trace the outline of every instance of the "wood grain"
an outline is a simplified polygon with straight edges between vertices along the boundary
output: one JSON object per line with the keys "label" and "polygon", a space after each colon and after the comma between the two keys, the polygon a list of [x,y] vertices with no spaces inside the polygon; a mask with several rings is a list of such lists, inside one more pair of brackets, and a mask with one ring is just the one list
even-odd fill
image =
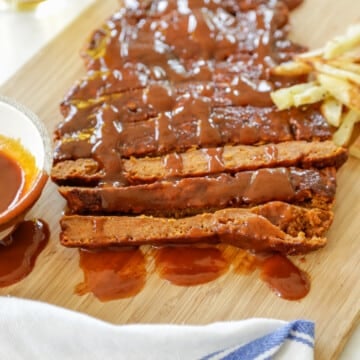
{"label": "wood grain", "polygon": [[[360,161],[350,159],[340,172],[338,178],[338,189],[334,223],[328,237],[330,242],[326,248],[310,255],[299,265],[312,275],[312,288],[309,295],[300,302],[288,302],[276,297],[258,278],[257,274],[242,276],[229,272],[216,281],[197,287],[177,287],[163,281],[155,274],[149,274],[146,285],[142,292],[134,298],[102,303],[91,295],[81,296],[74,295],[74,288],[82,279],[82,271],[78,268],[78,251],[61,247],[58,240],[59,227],[58,222],[65,204],[58,194],[54,184],[48,183],[45,192],[31,213],[30,217],[40,217],[49,223],[52,240],[40,257],[32,274],[18,284],[0,290],[0,294],[5,294],[44,301],[82,312],[115,323],[177,323],[204,324],[214,321],[244,319],[250,317],[268,317],[288,320],[300,318],[307,318],[316,321],[316,359],[336,359],[353,328],[359,321],[360,289],[358,274],[360,258],[360,248],[357,243],[360,223]],[[117,8],[117,0],[99,0],[51,43],[40,52],[0,89],[1,94],[13,97],[37,113],[51,132],[60,120],[58,105],[67,90],[84,72],[78,52],[89,33]],[[344,31],[349,24],[359,20],[360,3],[352,0],[305,0],[305,4],[294,12],[292,19],[293,27],[292,38],[313,48],[322,45],[326,39]]]}

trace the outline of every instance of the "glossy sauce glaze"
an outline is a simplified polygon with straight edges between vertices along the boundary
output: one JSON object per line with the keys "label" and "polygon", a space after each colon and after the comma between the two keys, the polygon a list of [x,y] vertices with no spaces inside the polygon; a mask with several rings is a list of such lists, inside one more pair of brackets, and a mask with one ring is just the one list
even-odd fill
{"label": "glossy sauce glaze", "polygon": [[[61,107],[65,119],[58,127],[55,133],[57,140],[54,156],[55,163],[67,160],[91,158],[97,161],[102,170],[102,177],[98,185],[128,185],[127,179],[123,176],[121,159],[133,156],[154,156],[171,152],[181,152],[191,148],[212,148],[229,144],[253,144],[305,139],[326,139],[332,135],[316,104],[307,110],[275,111],[269,93],[276,88],[301,81],[298,77],[280,79],[273,77],[270,70],[273,65],[286,60],[303,49],[287,39],[288,8],[283,2],[231,1],[224,4],[217,1],[170,1],[138,3],[131,8],[119,10],[100,30],[95,32],[84,55],[89,72],[87,77],[72,88]],[[220,172],[223,165],[218,154],[209,152],[209,168]],[[176,156],[168,158],[167,165],[174,175],[179,162]],[[286,3],[292,8],[299,0]],[[311,116],[318,121],[307,121]]]}
{"label": "glossy sauce glaze", "polygon": [[49,239],[49,229],[47,225],[44,221],[36,219],[37,220],[24,221],[19,224],[13,233],[2,239],[0,247],[0,287],[5,287],[20,281],[28,275],[33,270],[36,260],[47,244]]}
{"label": "glossy sauce glaze", "polygon": [[171,246],[153,248],[145,257],[139,249],[113,250],[107,250],[95,252],[90,252],[86,250],[80,250],[80,266],[84,274],[84,281],[76,286],[75,293],[79,295],[83,295],[90,292],[101,301],[107,301],[131,297],[137,295],[146,284],[146,266],[150,261],[149,257],[154,259],[155,271],[160,278],[178,286],[194,286],[208,283],[217,279],[226,273],[231,268],[234,273],[242,276],[253,274],[258,268],[260,272],[259,276],[277,296],[287,300],[299,300],[308,294],[310,287],[310,283],[308,275],[297,267],[285,256],[278,254],[266,254],[256,255],[241,249],[237,250],[236,256],[229,258],[226,253],[226,247],[222,246],[215,247],[211,246],[202,247],[190,246]]}
{"label": "glossy sauce glaze", "polygon": [[299,203],[310,200],[315,197],[331,200],[336,192],[336,175],[334,167],[318,171],[314,169],[280,168],[238,172],[234,175],[224,173],[216,176],[212,176],[192,178],[185,178],[175,181],[161,181],[150,184],[144,184],[126,187],[105,187],[94,191],[83,189],[82,193],[86,196],[77,196],[77,189],[66,189],[61,193],[67,200],[70,209],[74,211],[101,213],[112,213],[119,212],[131,214],[153,214],[169,216],[175,216],[185,212],[194,213],[210,208],[240,207],[245,205],[254,205],[275,200]]}

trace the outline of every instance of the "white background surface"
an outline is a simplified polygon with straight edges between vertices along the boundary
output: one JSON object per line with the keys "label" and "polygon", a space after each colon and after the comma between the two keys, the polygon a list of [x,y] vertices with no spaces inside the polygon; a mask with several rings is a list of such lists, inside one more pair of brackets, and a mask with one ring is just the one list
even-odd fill
{"label": "white background surface", "polygon": [[[73,20],[87,7],[95,0],[48,0],[38,6],[37,10],[30,12],[17,12],[1,9],[1,3],[0,6],[0,85],[10,78],[16,71],[36,53],[48,42],[52,39]],[[340,360],[356,359],[360,359],[360,326],[359,326],[346,348]],[[329,343],[333,340],[329,338]]]}
{"label": "white background surface", "polygon": [[36,10],[29,12],[18,12],[2,9],[1,4],[4,0],[0,0],[0,85],[3,83],[48,42],[52,39],[73,20],[87,7],[95,0],[48,0],[38,6]]}

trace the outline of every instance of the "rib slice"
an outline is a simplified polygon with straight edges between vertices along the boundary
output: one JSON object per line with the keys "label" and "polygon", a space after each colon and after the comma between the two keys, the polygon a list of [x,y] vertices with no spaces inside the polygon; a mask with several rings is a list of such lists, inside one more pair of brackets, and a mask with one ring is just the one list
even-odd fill
{"label": "rib slice", "polygon": [[[175,244],[216,243],[221,242],[252,251],[277,251],[287,254],[302,254],[324,247],[327,240],[323,237],[314,235],[309,237],[305,236],[307,226],[316,224],[318,228],[317,233],[323,234],[331,224],[332,218],[331,212],[308,209],[302,209],[286,204],[274,203],[275,211],[269,210],[274,204],[266,203],[267,210],[257,208],[248,210],[239,208],[225,209],[212,213],[205,213],[191,217],[176,219],[158,218],[143,216],[134,217],[124,216],[64,216],[61,220],[61,231],[60,236],[61,242],[64,246],[73,247],[96,248],[111,246],[129,246]],[[281,216],[285,214],[288,218],[285,230],[291,226],[291,219],[302,215],[304,231],[296,225],[292,230],[293,235],[287,233],[261,214],[273,213],[272,222],[282,222]]]}
{"label": "rib slice", "polygon": [[336,187],[336,168],[326,168],[322,170],[312,169],[286,168],[275,168],[241,172],[234,175],[222,174],[212,177],[185,178],[177,181],[160,181],[155,183],[121,187],[113,187],[107,186],[94,188],[76,187],[59,187],[60,194],[66,199],[70,210],[77,213],[118,213],[139,214],[143,213],[159,216],[179,216],[228,207],[250,206],[277,200],[328,209],[333,204]]}
{"label": "rib slice", "polygon": [[[102,102],[112,96],[127,93],[136,98],[136,93],[141,94],[143,88],[147,91],[154,86],[163,84],[172,89],[175,94],[183,94],[187,92],[201,91],[204,87],[208,94],[212,95],[218,107],[225,103],[229,105],[232,100],[233,105],[238,105],[245,100],[250,100],[249,104],[255,105],[252,101],[257,100],[258,104],[273,105],[268,94],[273,89],[291,85],[299,82],[300,76],[278,78],[274,81],[273,76],[264,67],[252,62],[250,54],[242,54],[233,59],[217,62],[213,59],[205,60],[187,60],[182,62],[173,60],[172,65],[181,69],[175,82],[171,83],[164,72],[159,74],[153,69],[144,64],[128,62],[120,69],[101,71],[89,71],[86,76],[77,82],[67,93],[61,105],[62,114],[66,115],[71,104],[79,104],[86,105],[89,100],[94,103]],[[249,83],[250,77],[258,82],[262,81],[262,86],[267,87],[267,91],[262,91],[262,100],[250,97],[258,92]],[[236,90],[241,92],[237,98],[233,96]],[[245,72],[249,77],[244,76]]]}
{"label": "rib slice", "polygon": [[223,172],[228,172],[233,173],[246,170],[254,170],[267,167],[272,168],[282,166],[296,166],[304,168],[314,167],[321,168],[331,166],[339,167],[347,160],[347,150],[336,146],[332,141],[316,142],[292,141],[275,144],[270,144],[258,146],[247,146],[243,145],[235,146],[226,146],[219,148],[208,148],[180,153],[171,153],[160,157],[132,158],[124,160],[123,166],[126,178],[132,183],[141,182],[151,182],[162,179],[177,177],[203,176]]}
{"label": "rib slice", "polygon": [[[81,130],[94,128],[94,122],[102,113],[106,109],[113,109],[114,116],[110,121],[121,121],[122,124],[140,122],[157,117],[165,113],[175,119],[189,122],[193,117],[197,120],[204,118],[215,119],[232,116],[236,120],[244,120],[248,117],[258,113],[266,118],[272,118],[276,116],[283,117],[287,115],[297,119],[307,117],[313,112],[324,120],[321,124],[327,124],[316,105],[310,105],[308,110],[295,108],[290,111],[276,111],[270,98],[269,93],[275,86],[270,81],[266,82],[268,90],[262,91],[249,85],[245,79],[237,80],[238,72],[236,67],[235,74],[230,74],[229,78],[220,83],[206,82],[190,82],[178,84],[171,84],[167,82],[153,83],[145,88],[128,90],[121,93],[116,93],[83,100],[74,100],[67,102],[63,102],[61,109],[63,114],[66,118],[63,124],[56,129],[58,138],[66,134],[70,134]],[[230,108],[227,112],[223,107]],[[184,106],[187,111],[183,110]]]}
{"label": "rib slice", "polygon": [[[197,4],[189,4],[189,9],[184,12],[184,6],[167,6],[164,12],[160,7],[151,7],[154,11],[120,11],[99,30],[94,33],[83,55],[88,69],[118,69],[134,59],[151,66],[160,66],[165,69],[168,77],[172,78],[173,69],[169,60],[176,59],[209,59],[214,58],[219,61],[226,59],[233,54],[261,52],[263,57],[268,57],[276,62],[277,58],[281,52],[285,52],[287,47],[290,42],[286,41],[288,16],[288,8],[281,2],[266,2],[262,5],[253,1],[251,7],[248,1],[241,2],[248,5],[239,8],[238,4],[234,7],[225,7],[222,2],[210,4],[204,1],[203,5]],[[188,24],[193,22],[197,25],[188,28]],[[156,34],[156,46],[154,46],[154,34]],[[265,28],[258,24],[269,24]],[[250,32],[252,36],[245,36]]]}
{"label": "rib slice", "polygon": [[[267,143],[276,143],[293,140],[326,140],[331,138],[331,131],[325,120],[316,107],[310,107],[306,110],[296,109],[279,112],[273,108],[239,107],[216,108],[213,112],[206,108],[199,107],[200,114],[193,112],[191,102],[184,105],[181,111],[170,113],[163,113],[156,117],[146,121],[132,122],[123,122],[118,111],[104,106],[94,118],[98,123],[93,123],[85,119],[85,123],[91,124],[91,128],[80,132],[68,133],[55,143],[54,161],[73,160],[80,158],[94,157],[94,152],[100,142],[108,148],[112,147],[121,157],[140,156],[158,156],[172,151],[181,152],[191,148],[210,147],[239,144],[252,145]],[[108,128],[113,128],[113,136],[109,137],[105,134]],[[64,126],[71,126],[71,121],[65,121]]]}
{"label": "rib slice", "polygon": [[[305,168],[315,167],[320,168],[332,166],[338,168],[347,160],[347,150],[337,146],[331,141],[318,142],[291,141],[283,143],[254,146],[248,146],[242,145],[217,148],[205,148],[197,150],[193,150],[183,153],[172,153],[159,157],[132,158],[123,160],[123,167],[125,176],[129,183],[148,183],[163,179],[173,178],[203,176],[222,172],[233,173],[248,170],[255,170],[267,167],[272,168],[282,166],[294,166]],[[68,184],[95,184],[103,179],[103,173],[97,161],[93,159],[80,159],[76,160],[66,160],[53,165],[51,176],[53,181],[63,185]]]}

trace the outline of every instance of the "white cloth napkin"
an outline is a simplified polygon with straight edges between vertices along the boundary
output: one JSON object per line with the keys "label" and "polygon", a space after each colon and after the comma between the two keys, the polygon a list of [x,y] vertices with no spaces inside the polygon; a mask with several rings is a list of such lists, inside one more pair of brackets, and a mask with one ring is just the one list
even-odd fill
{"label": "white cloth napkin", "polygon": [[207,360],[224,359],[228,360],[243,359],[289,359],[294,360],[313,359],[314,335],[314,325],[311,321],[299,320],[291,322],[268,319],[251,319],[240,321],[214,323],[204,326],[168,325],[113,325],[85,315],[44,303],[10,297],[0,297],[0,359],[18,360],[47,359],[101,360],[122,359],[130,360],[135,359],[202,359]]}

